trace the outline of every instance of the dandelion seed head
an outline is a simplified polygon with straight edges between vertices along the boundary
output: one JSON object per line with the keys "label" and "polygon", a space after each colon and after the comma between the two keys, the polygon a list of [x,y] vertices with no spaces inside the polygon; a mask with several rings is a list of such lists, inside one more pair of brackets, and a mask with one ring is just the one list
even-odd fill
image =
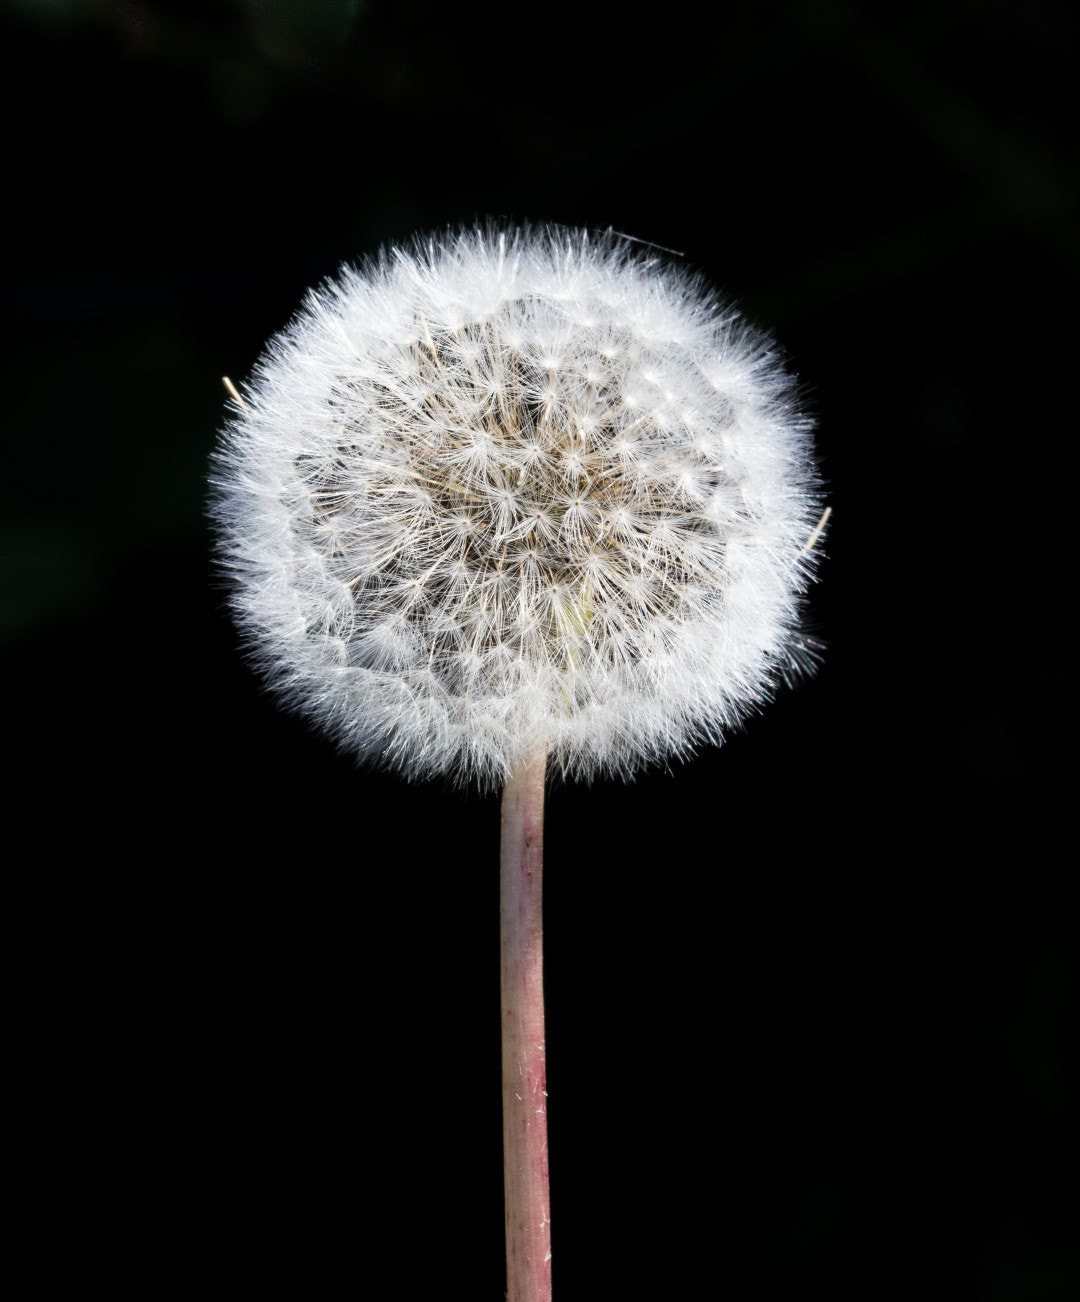
{"label": "dandelion seed head", "polygon": [[237,618],[262,671],[287,703],[319,721],[348,751],[416,776],[444,774],[492,788],[542,743],[552,766],[570,776],[624,773],[718,739],[803,659],[798,610],[815,558],[803,550],[819,510],[806,421],[793,401],[793,384],[763,341],[681,268],[660,264],[624,238],[557,229],[484,229],[392,250],[314,291],[292,323],[271,342],[225,432],[214,466],[214,511]]}

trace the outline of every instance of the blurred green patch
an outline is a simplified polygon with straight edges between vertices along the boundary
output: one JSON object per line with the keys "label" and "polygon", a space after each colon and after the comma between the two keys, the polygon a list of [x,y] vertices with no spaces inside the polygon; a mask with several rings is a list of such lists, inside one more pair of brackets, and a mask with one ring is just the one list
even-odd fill
{"label": "blurred green patch", "polygon": [[79,10],[85,6],[80,5],[80,0],[12,0],[13,13],[50,25],[66,24],[78,15]]}
{"label": "blurred green patch", "polygon": [[61,36],[79,35],[95,28],[112,32],[122,43],[127,54],[195,68],[234,68],[254,58],[255,64],[272,65],[284,72],[308,69],[333,56],[352,33],[363,8],[362,0],[223,0],[185,12],[182,7],[146,0],[139,4],[119,4],[109,0],[13,0],[16,16]]}
{"label": "blurred green patch", "polygon": [[349,36],[360,12],[360,0],[307,0],[302,5],[290,0],[247,0],[256,41],[262,54],[275,63],[286,66],[306,65],[331,53]]}

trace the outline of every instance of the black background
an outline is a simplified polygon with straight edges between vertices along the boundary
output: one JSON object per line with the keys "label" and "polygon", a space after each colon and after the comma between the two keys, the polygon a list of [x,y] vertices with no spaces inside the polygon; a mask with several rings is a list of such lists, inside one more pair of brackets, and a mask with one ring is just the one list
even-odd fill
{"label": "black background", "polygon": [[221,374],[240,380],[313,283],[386,242],[487,217],[612,228],[680,252],[786,349],[814,417],[833,518],[810,614],[825,664],[721,747],[632,783],[553,788],[547,810],[546,925],[555,1290],[558,1300],[668,1297],[1059,1300],[1080,1296],[1075,1216],[1077,963],[1060,814],[1070,792],[1052,739],[1064,744],[1075,517],[1066,453],[1074,438],[1077,151],[1069,120],[1077,20],[1066,5],[965,0],[688,7],[580,6],[21,0],[3,18],[5,238],[4,675],[11,807],[4,889],[5,1235],[0,1294],[27,1301],[76,1296],[502,1297],[496,800],[356,769],[268,699],[243,663],[209,559],[204,476],[224,408]]}

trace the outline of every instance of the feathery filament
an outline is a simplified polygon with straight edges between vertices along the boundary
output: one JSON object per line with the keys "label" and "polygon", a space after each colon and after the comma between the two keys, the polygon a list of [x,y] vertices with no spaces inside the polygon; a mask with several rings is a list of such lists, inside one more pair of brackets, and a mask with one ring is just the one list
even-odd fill
{"label": "feathery filament", "polygon": [[809,428],[791,404],[791,383],[758,337],[718,307],[696,279],[641,257],[626,241],[577,231],[475,231],[390,255],[321,289],[271,346],[217,456],[216,510],[240,619],[267,676],[293,705],[318,717],[348,748],[418,775],[445,771],[494,787],[539,741],[567,773],[625,772],[713,737],[768,691],[798,649],[798,601],[812,563],[802,549],[816,516],[816,485],[809,457]]}

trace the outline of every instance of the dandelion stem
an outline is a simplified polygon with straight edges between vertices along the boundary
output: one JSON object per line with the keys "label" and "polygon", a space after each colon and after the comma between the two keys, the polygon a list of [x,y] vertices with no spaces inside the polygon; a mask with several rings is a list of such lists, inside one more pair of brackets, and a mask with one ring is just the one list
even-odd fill
{"label": "dandelion stem", "polygon": [[542,946],[542,881],[545,751],[539,750],[522,763],[509,778],[503,791],[501,827],[501,956],[502,985],[504,1162],[507,1272],[507,1302],[551,1302],[551,1268]]}

